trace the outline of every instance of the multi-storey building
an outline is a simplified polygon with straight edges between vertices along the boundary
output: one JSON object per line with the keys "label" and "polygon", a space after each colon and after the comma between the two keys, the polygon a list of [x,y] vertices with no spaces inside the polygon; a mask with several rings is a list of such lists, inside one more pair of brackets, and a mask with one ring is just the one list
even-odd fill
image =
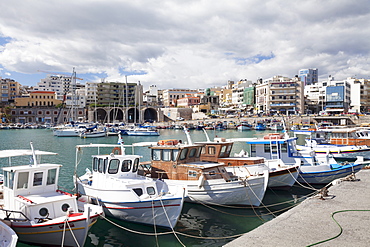
{"label": "multi-storey building", "polygon": [[20,95],[20,84],[14,80],[6,78],[7,79],[2,79],[0,76],[0,103],[9,104],[7,103],[12,103],[16,97]]}
{"label": "multi-storey building", "polygon": [[369,94],[370,86],[370,80],[366,79],[359,79],[351,78],[351,77],[346,80],[350,83],[351,87],[350,89],[351,93],[351,97],[350,110],[348,111],[360,113],[361,112],[369,112],[370,110],[370,104],[369,100],[370,92]]}
{"label": "multi-storey building", "polygon": [[163,91],[163,105],[166,106],[176,106],[177,102],[178,99],[186,97],[186,95],[193,95],[198,93],[198,90],[192,89],[166,89],[164,90]]}
{"label": "multi-storey building", "polygon": [[35,91],[49,91],[56,92],[57,96],[57,99],[61,100],[68,94],[72,94],[74,90],[83,86],[75,80],[83,80],[80,78],[76,78],[72,76],[56,75],[49,75],[45,78],[40,80],[34,88]]}
{"label": "multi-storey building", "polygon": [[56,92],[46,91],[35,91],[31,92],[27,95],[22,95],[21,97],[15,98],[15,105],[18,107],[27,107],[25,106],[32,107],[54,107],[62,103],[62,101],[57,99],[56,96]]}
{"label": "multi-storey building", "polygon": [[291,114],[304,113],[304,86],[302,82],[298,77],[292,78],[285,77],[281,76],[273,76],[275,77],[264,80],[258,80],[256,87],[256,105],[257,113],[262,113],[273,114],[277,113],[286,114]]}
{"label": "multi-storey building", "polygon": [[[110,82],[104,82],[106,81],[96,84],[96,104],[111,107],[125,106],[124,107],[139,105],[142,105],[142,85],[135,83]],[[91,93],[95,93],[95,91],[92,92],[87,90],[87,94],[91,96]],[[90,99],[87,104],[91,103]]]}
{"label": "multi-storey building", "polygon": [[310,85],[314,84],[318,82],[318,69],[314,68],[310,69],[303,69],[299,70],[298,75],[300,79],[304,84],[305,85]]}
{"label": "multi-storey building", "polygon": [[245,108],[247,105],[245,101],[245,89],[251,87],[253,87],[253,82],[246,79],[243,79],[232,85],[232,104],[240,108],[241,107]]}
{"label": "multi-storey building", "polygon": [[180,107],[191,107],[195,105],[198,105],[200,102],[200,97],[183,97],[185,98],[181,98],[177,100],[177,106]]}
{"label": "multi-storey building", "polygon": [[329,76],[327,81],[322,81],[322,85],[325,89],[325,105],[324,110],[329,113],[334,114],[339,114],[344,112],[348,112],[350,108],[351,100],[351,86],[349,82],[345,80],[341,81],[335,81],[333,76]]}

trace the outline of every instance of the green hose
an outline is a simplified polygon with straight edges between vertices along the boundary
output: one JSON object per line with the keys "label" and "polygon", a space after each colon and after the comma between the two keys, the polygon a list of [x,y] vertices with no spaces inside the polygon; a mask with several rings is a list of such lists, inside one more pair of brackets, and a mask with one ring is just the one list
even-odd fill
{"label": "green hose", "polygon": [[334,215],[338,213],[347,212],[355,212],[370,211],[370,210],[339,210],[341,211],[337,211],[333,212],[331,216],[332,218],[338,226],[339,226],[340,230],[339,234],[338,234],[335,236],[325,240],[308,245],[305,247],[308,247],[320,244],[334,239],[338,237],[342,234],[343,230],[343,229],[339,223],[335,220]]}

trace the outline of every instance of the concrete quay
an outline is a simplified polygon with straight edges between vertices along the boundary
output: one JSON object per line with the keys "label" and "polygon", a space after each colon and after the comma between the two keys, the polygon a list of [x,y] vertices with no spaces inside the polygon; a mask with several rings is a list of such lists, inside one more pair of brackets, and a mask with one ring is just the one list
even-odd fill
{"label": "concrete quay", "polygon": [[[234,247],[251,246],[255,247],[278,246],[339,246],[343,247],[348,246],[370,246],[370,169],[363,169],[356,174],[357,181],[341,181],[329,188],[328,195],[321,199],[317,195],[305,200],[300,204],[259,227],[228,243],[224,247]],[[336,223],[333,218],[338,222]]]}

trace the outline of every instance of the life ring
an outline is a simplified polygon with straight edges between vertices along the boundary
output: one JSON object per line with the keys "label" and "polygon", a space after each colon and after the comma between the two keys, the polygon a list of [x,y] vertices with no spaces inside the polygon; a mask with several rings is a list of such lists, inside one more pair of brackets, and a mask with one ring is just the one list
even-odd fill
{"label": "life ring", "polygon": [[111,153],[119,155],[121,155],[121,148],[117,147],[116,147],[114,148],[113,148]]}

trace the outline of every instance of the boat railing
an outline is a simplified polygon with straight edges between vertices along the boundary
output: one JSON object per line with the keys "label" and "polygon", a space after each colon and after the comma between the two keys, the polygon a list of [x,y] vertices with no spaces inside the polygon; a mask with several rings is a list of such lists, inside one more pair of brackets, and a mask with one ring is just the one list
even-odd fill
{"label": "boat railing", "polygon": [[[19,221],[30,221],[30,220],[23,212],[19,211],[9,210],[1,208],[0,209],[1,211],[5,212],[6,218],[5,216],[4,220]],[[22,216],[20,217],[14,217],[18,215],[15,214],[19,214],[19,216]],[[12,216],[13,215],[12,219],[10,216]]]}

